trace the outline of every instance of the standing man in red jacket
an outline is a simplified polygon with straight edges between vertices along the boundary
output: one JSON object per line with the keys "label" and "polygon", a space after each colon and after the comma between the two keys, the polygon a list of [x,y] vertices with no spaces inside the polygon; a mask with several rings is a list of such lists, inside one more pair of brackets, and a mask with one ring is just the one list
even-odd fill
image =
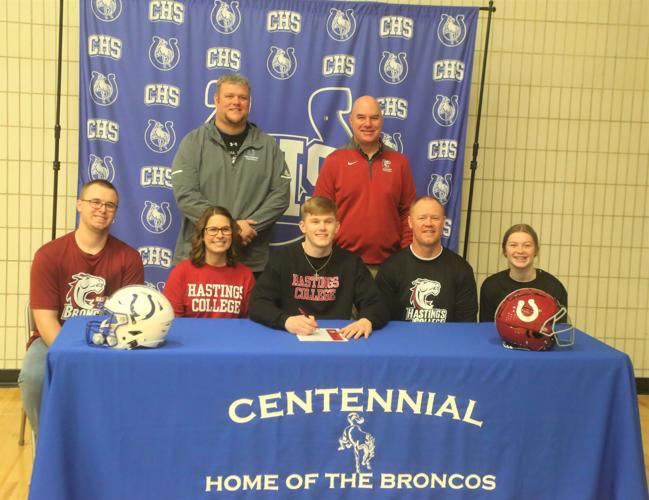
{"label": "standing man in red jacket", "polygon": [[314,196],[324,196],[333,200],[337,205],[341,225],[336,241],[341,247],[358,254],[375,275],[378,266],[399,249],[408,246],[413,239],[408,223],[409,208],[416,195],[410,164],[406,156],[390,148],[382,142],[381,135],[384,119],[377,100],[369,95],[357,99],[353,105],[350,120],[353,136],[347,144],[331,153],[325,160],[315,187]]}

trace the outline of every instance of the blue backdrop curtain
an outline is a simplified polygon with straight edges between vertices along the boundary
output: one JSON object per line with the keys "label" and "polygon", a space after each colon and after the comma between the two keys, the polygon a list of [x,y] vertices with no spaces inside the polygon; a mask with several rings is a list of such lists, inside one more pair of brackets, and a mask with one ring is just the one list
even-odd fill
{"label": "blue backdrop curtain", "polygon": [[169,271],[180,219],[170,186],[170,168],[176,149],[185,134],[213,116],[215,84],[220,75],[231,72],[245,73],[253,85],[250,120],[277,139],[292,174],[291,204],[274,231],[274,244],[280,245],[299,238],[298,217],[300,204],[312,194],[321,164],[329,153],[346,142],[351,132],[347,119],[354,99],[367,93],[378,98],[385,116],[383,141],[410,157],[418,194],[433,194],[445,205],[448,219],[443,242],[448,248],[457,249],[460,227],[461,185],[478,8],[293,0],[189,0],[86,0],[81,3],[79,186],[91,179],[105,178],[113,182],[120,192],[120,207],[112,233],[138,249],[144,261],[147,282],[161,288]]}

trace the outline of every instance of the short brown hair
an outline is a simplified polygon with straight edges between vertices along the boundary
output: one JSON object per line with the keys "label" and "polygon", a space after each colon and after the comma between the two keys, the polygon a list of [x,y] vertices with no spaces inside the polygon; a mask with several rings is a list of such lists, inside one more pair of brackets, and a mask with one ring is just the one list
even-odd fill
{"label": "short brown hair", "polygon": [[226,83],[236,85],[243,86],[248,89],[249,96],[252,92],[250,81],[246,77],[239,73],[227,73],[218,78],[217,82],[217,86],[216,93],[218,95],[220,91],[222,85]]}
{"label": "short brown hair", "polygon": [[301,219],[304,220],[307,215],[320,215],[333,213],[337,220],[337,207],[335,201],[323,196],[316,196],[309,199],[302,204],[300,211]]}
{"label": "short brown hair", "polygon": [[206,209],[196,223],[194,232],[191,243],[190,259],[193,264],[198,267],[202,267],[205,263],[205,254],[204,231],[210,218],[215,215],[221,215],[227,218],[232,231],[232,242],[230,247],[226,253],[226,263],[229,267],[233,267],[238,260],[241,246],[240,228],[230,213],[226,208],[219,206],[214,206]]}
{"label": "short brown hair", "polygon": [[79,195],[79,199],[82,199],[86,192],[88,188],[94,185],[98,185],[111,190],[115,193],[118,203],[119,201],[119,194],[116,188],[110,181],[103,179],[96,179],[88,182],[84,184],[81,188]]}
{"label": "short brown hair", "polygon": [[513,233],[520,232],[528,234],[531,236],[534,242],[537,253],[539,249],[539,240],[536,232],[530,225],[526,224],[517,224],[510,227],[504,234],[502,242],[502,248],[503,254],[505,254],[507,242],[509,238]]}

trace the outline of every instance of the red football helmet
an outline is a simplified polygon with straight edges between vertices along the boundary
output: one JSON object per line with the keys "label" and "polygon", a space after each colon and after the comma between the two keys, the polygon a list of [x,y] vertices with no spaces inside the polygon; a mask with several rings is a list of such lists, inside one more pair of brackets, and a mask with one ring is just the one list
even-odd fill
{"label": "red football helmet", "polygon": [[[574,329],[567,315],[566,308],[560,304],[554,297],[541,290],[533,288],[524,288],[515,291],[506,296],[498,306],[495,317],[496,326],[505,347],[537,351],[551,349],[555,344],[561,347],[566,347],[574,345]],[[558,335],[562,333],[562,339]]]}

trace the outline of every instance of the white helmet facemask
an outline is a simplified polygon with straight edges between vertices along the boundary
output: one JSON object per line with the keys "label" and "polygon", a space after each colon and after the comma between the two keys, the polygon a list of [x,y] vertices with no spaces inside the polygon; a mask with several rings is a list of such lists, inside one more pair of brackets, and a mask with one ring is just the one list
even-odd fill
{"label": "white helmet facemask", "polygon": [[163,343],[172,323],[174,316],[173,308],[164,295],[157,290],[143,285],[129,285],[118,290],[105,302],[102,313],[110,316],[102,320],[94,320],[89,322],[86,328],[86,339],[92,345],[103,345],[120,349],[132,349],[138,347],[157,347]]}

